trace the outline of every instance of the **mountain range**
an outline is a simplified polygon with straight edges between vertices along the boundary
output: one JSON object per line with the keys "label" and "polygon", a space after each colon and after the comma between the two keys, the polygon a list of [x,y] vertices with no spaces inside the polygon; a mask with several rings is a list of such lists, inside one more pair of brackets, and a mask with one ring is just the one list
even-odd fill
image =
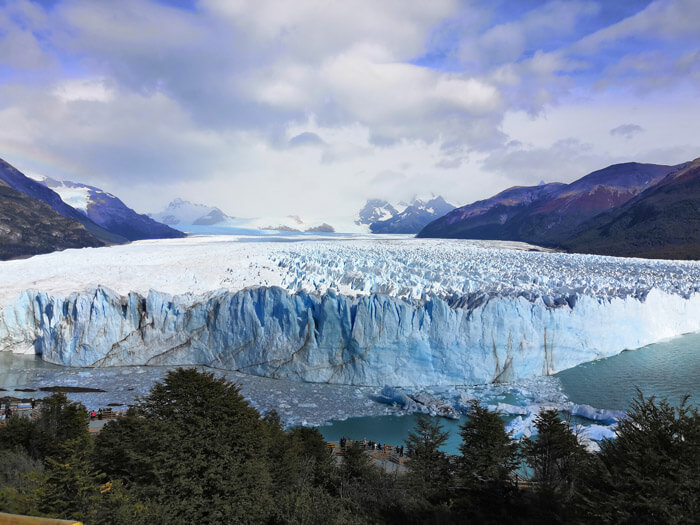
{"label": "mountain range", "polygon": [[[37,180],[28,177],[0,158],[0,258],[4,259],[50,252],[58,249],[103,246],[109,244],[118,244],[140,239],[172,237],[184,237],[183,233],[170,228],[132,210],[116,197],[95,187],[67,181],[61,182],[43,177]],[[66,201],[78,207],[70,206]]]}
{"label": "mountain range", "polygon": [[239,218],[228,215],[219,208],[198,203],[194,203],[177,197],[162,211],[150,214],[151,217],[174,228],[190,233],[225,233],[248,232],[258,230],[295,232],[335,232],[335,228],[322,220],[305,218],[295,215],[269,217]]}
{"label": "mountain range", "polygon": [[617,164],[591,173],[569,184],[552,183],[510,188],[490,198],[457,208],[438,196],[393,204],[383,199],[369,199],[355,218],[345,217],[310,219],[292,215],[280,217],[237,218],[228,215],[218,208],[175,198],[162,212],[149,216],[136,213],[115,196],[96,187],[69,181],[59,181],[45,177],[31,179],[0,158],[0,258],[18,257],[73,247],[101,246],[141,239],[183,237],[183,231],[198,233],[238,233],[265,230],[300,232],[327,232],[418,233],[418,237],[461,238],[522,241],[572,252],[656,258],[700,259],[700,159],[674,166],[634,163]]}
{"label": "mountain range", "polygon": [[576,233],[561,243],[562,247],[570,251],[621,256],[632,256],[649,258],[700,259],[700,158],[679,166],[660,181],[623,204],[597,216],[588,222]]}
{"label": "mountain range", "polygon": [[442,196],[433,196],[427,199],[414,198],[410,203],[401,202],[395,206],[385,200],[377,199],[370,199],[360,211],[355,222],[359,225],[366,225],[372,233],[412,234],[417,233],[430,222],[454,210],[455,206],[446,202]]}
{"label": "mountain range", "polygon": [[175,227],[179,225],[201,225],[206,226],[218,224],[222,224],[234,219],[226,214],[218,208],[190,202],[177,197],[161,212],[148,214],[149,216],[158,221],[170,226]]}
{"label": "mountain range", "polygon": [[0,260],[28,256],[70,248],[76,248],[104,246],[105,243],[89,233],[83,224],[71,218],[64,217],[47,204],[10,187],[5,181],[0,179]]}
{"label": "mountain range", "polygon": [[57,193],[61,198],[65,202],[82,213],[99,226],[130,241],[148,239],[185,237],[183,233],[157,221],[146,215],[139,214],[127,206],[117,197],[96,187],[70,181],[58,181],[48,177],[43,177],[36,180]]}
{"label": "mountain range", "polygon": [[440,196],[433,196],[428,199],[414,198],[410,203],[402,202],[393,204],[381,199],[369,199],[355,217],[331,217],[313,218],[296,215],[269,217],[240,218],[228,215],[217,207],[195,203],[179,198],[170,202],[166,208],[159,212],[150,214],[152,218],[188,233],[223,233],[227,231],[234,232],[241,230],[262,230],[271,231],[329,233],[335,232],[350,233],[393,233],[414,234],[431,221],[454,209],[453,205],[449,204]]}
{"label": "mountain range", "polygon": [[627,256],[677,258],[700,258],[700,174],[698,170],[699,160],[675,166],[633,163],[616,164],[589,174],[569,184],[553,183],[535,186],[510,188],[490,198],[461,207],[432,222],[420,231],[418,237],[466,238],[522,241],[575,252]]}
{"label": "mountain range", "polygon": [[126,242],[126,238],[102,228],[84,214],[64,202],[58,194],[43,184],[26,176],[11,165],[0,159],[0,180],[4,181],[9,187],[33,199],[39,200],[50,207],[60,215],[78,222],[96,239],[103,243],[114,244]]}

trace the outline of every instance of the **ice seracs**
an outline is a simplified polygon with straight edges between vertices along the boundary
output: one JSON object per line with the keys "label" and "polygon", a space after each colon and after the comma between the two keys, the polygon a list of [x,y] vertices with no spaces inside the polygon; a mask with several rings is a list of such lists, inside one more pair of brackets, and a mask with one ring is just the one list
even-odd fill
{"label": "ice seracs", "polygon": [[73,366],[161,364],[202,364],[271,377],[355,385],[427,386],[500,382],[549,374],[588,361],[700,329],[700,264],[693,262],[654,261],[533,252],[528,245],[436,240],[370,241],[242,242],[222,237],[140,242],[127,246],[65,252],[0,264],[0,280],[5,284],[0,294],[0,350],[34,351],[50,362]]}

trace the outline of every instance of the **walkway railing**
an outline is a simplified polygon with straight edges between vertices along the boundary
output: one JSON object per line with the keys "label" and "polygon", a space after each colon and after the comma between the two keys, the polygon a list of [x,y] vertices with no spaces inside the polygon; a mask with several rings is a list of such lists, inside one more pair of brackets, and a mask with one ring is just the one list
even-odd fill
{"label": "walkway railing", "polygon": [[47,518],[35,517],[11,514],[8,514],[0,512],[0,525],[82,525],[82,522],[73,520],[66,520]]}
{"label": "walkway railing", "polygon": [[[403,466],[407,459],[407,457],[396,452],[393,445],[385,445],[378,449],[370,448],[368,444],[361,450],[376,461],[389,461],[397,465]],[[356,443],[363,447],[363,442],[357,441],[347,440],[345,447],[341,447],[339,442],[335,441],[330,441],[326,443],[330,454],[340,457],[344,456],[346,449],[353,444]]]}

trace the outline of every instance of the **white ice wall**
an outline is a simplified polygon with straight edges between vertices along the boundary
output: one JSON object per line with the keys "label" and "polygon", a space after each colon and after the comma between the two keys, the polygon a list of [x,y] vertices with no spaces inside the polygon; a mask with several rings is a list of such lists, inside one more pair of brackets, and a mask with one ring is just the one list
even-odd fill
{"label": "white ice wall", "polygon": [[603,298],[576,296],[575,301],[555,300],[561,307],[548,307],[542,298],[492,297],[476,307],[453,307],[435,295],[419,302],[378,294],[350,297],[330,291],[323,295],[290,292],[278,287],[254,287],[239,291],[221,291],[195,296],[173,296],[152,291],[144,297],[134,292],[125,297],[100,286],[90,292],[62,296],[28,291],[0,314],[0,350],[26,351],[32,348],[49,362],[72,366],[96,366],[150,364],[203,364],[266,376],[308,381],[369,385],[425,386],[448,384],[478,384],[547,374],[680,334],[700,330],[700,293],[685,297],[652,289],[643,300],[631,296]]}

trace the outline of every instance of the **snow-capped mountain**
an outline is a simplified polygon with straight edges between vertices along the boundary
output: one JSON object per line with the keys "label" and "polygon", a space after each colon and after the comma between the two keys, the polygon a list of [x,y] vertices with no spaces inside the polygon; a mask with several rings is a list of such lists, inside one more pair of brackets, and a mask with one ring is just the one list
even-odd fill
{"label": "snow-capped mountain", "polygon": [[112,243],[122,243],[128,241],[125,237],[110,231],[96,223],[87,216],[63,201],[59,194],[38,181],[28,177],[11,165],[0,159],[0,178],[11,188],[21,193],[48,205],[61,216],[78,221],[90,234],[101,242]]}
{"label": "snow-capped mountain", "polygon": [[152,219],[146,215],[139,214],[127,206],[117,197],[96,187],[70,181],[60,181],[47,177],[35,177],[36,181],[56,192],[64,202],[82,213],[101,227],[130,241],[146,239],[183,237],[182,232],[173,229]]}
{"label": "snow-capped mountain", "polygon": [[303,218],[297,215],[256,217],[252,218],[243,218],[230,216],[218,208],[176,198],[161,212],[150,214],[151,217],[182,231],[203,234],[212,233],[216,234],[235,233],[244,230],[284,231],[291,232],[333,232],[338,230],[325,219],[313,219]]}
{"label": "snow-capped mountain", "polygon": [[[368,227],[373,223],[390,219],[399,214],[399,211],[391,204],[388,201],[380,199],[369,199],[359,213],[355,222],[359,225],[367,225]],[[403,206],[404,210],[407,206]]]}
{"label": "snow-capped mountain", "polygon": [[448,203],[440,196],[433,196],[426,198],[415,197],[410,203],[402,202],[393,204],[381,199],[370,199],[360,211],[355,222],[359,225],[364,225],[373,233],[394,233],[407,234],[418,233],[425,225],[455,209],[455,206]]}
{"label": "snow-capped mountain", "polygon": [[242,230],[323,233],[394,233],[411,234],[416,233],[429,222],[455,208],[439,196],[421,199],[415,198],[409,203],[403,202],[393,203],[380,199],[369,199],[355,218],[348,216],[324,217],[312,217],[297,215],[251,217],[232,217],[216,207],[195,203],[178,198],[174,200],[161,212],[149,214],[153,218],[180,230],[190,233],[209,234],[238,233]]}
{"label": "snow-capped mountain", "polygon": [[84,226],[75,220],[62,216],[47,204],[12,188],[4,181],[0,179],[0,260],[29,256],[69,248],[76,248],[104,246],[104,243],[89,233]]}
{"label": "snow-capped mountain", "polygon": [[414,199],[411,204],[395,216],[388,219],[375,222],[370,225],[371,233],[387,233],[406,234],[417,233],[430,222],[454,210],[455,206],[447,203],[440,195],[429,200]]}
{"label": "snow-capped mountain", "polygon": [[149,214],[153,219],[173,227],[188,225],[201,225],[205,226],[218,225],[223,225],[234,218],[227,215],[218,208],[188,201],[180,198],[176,198],[161,212]]}

